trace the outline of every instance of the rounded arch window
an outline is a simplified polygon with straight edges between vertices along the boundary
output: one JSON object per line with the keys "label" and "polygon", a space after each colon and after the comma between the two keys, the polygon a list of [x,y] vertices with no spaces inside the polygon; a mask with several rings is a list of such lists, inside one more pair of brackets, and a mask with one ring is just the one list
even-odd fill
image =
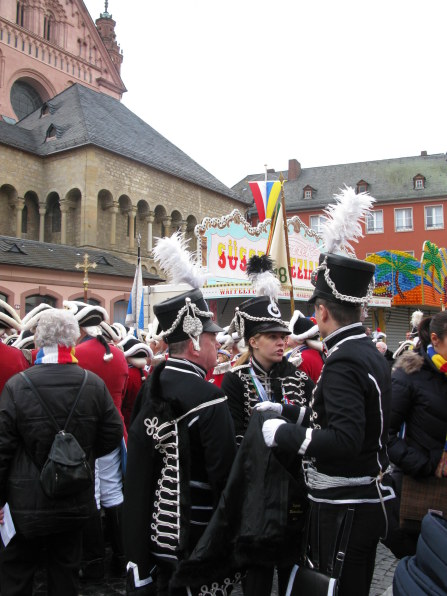
{"label": "rounded arch window", "polygon": [[19,120],[41,107],[43,103],[43,101],[36,89],[26,82],[18,80],[12,85],[10,96],[11,104],[16,115]]}
{"label": "rounded arch window", "polygon": [[120,301],[115,302],[113,309],[113,322],[117,322],[123,324],[125,324],[126,314],[127,314],[128,302],[124,300],[120,300]]}
{"label": "rounded arch window", "polygon": [[7,295],[0,292],[0,299],[7,303],[8,301],[8,297]]}
{"label": "rounded arch window", "polygon": [[54,297],[47,295],[31,295],[26,298],[25,303],[25,313],[27,314],[34,308],[39,305],[43,303],[47,304],[53,307],[56,307],[57,301]]}
{"label": "rounded arch window", "polygon": [[[87,304],[95,306],[100,306],[100,301],[96,299],[92,298],[88,298],[86,302]],[[73,299],[73,300],[81,302],[85,302],[84,297],[82,296],[80,296]]]}

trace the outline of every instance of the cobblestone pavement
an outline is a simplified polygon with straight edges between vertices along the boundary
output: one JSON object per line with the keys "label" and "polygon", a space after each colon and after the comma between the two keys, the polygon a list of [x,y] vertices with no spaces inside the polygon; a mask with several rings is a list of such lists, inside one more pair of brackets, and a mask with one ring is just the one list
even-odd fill
{"label": "cobblestone pavement", "polygon": [[[370,592],[370,596],[388,596],[392,596],[391,586],[395,568],[398,562],[387,548],[380,544],[377,550],[375,571]],[[107,576],[104,582],[97,584],[93,584],[85,583],[80,586],[80,596],[110,596],[125,595],[125,581],[122,579],[114,579]],[[37,579],[35,590],[33,596],[46,596],[46,590],[45,579],[40,572]],[[233,596],[242,596],[242,591],[239,585],[233,592]],[[272,591],[272,596],[277,596],[276,582]]]}

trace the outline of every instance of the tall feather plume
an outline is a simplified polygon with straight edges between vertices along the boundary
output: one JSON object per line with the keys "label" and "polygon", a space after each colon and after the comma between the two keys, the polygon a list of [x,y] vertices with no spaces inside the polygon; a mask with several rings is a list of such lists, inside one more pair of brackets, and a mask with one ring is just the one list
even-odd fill
{"label": "tall feather plume", "polygon": [[350,242],[358,242],[358,238],[363,237],[361,222],[370,211],[375,199],[367,193],[356,193],[352,187],[347,186],[338,194],[334,195],[335,203],[328,205],[324,212],[327,218],[323,225],[321,234],[325,245],[325,252],[331,253],[345,250],[352,253],[355,252]]}
{"label": "tall feather plume", "polygon": [[170,237],[158,238],[153,252],[155,261],[166,274],[170,282],[176,284],[183,283],[187,283],[195,289],[202,287],[205,281],[205,275],[194,260],[194,256],[188,249],[189,242],[179,230]]}
{"label": "tall feather plume", "polygon": [[259,256],[253,255],[249,260],[247,264],[246,271],[247,275],[252,283],[258,296],[267,296],[277,301],[280,288],[280,282],[273,272],[273,262],[270,256],[266,255]]}

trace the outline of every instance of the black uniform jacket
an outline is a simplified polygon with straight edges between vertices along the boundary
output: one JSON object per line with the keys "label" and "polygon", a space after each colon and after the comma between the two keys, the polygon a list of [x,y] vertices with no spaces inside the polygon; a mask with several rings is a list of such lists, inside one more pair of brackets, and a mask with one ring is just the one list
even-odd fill
{"label": "black uniform jacket", "polygon": [[[387,445],[391,398],[391,378],[388,364],[367,335],[360,322],[338,329],[323,341],[327,349],[327,359],[315,389],[310,415],[310,428],[290,424],[282,425],[275,434],[277,445],[299,451],[319,473],[327,476],[317,488],[310,488],[309,497],[317,501],[336,502],[377,502],[379,498],[376,480],[389,468]],[[331,481],[330,477],[371,479],[370,483],[360,483],[356,486],[333,486],[343,484],[343,480]],[[392,498],[395,494],[389,486],[382,491],[384,498]]]}
{"label": "black uniform jacket", "polygon": [[219,388],[204,380],[206,370],[186,360],[171,357],[156,368],[144,386],[140,409],[130,428],[128,442],[128,454],[124,496],[123,524],[126,556],[133,571],[136,587],[142,586],[149,577],[152,569],[157,560],[173,563],[186,556],[191,547],[190,534],[198,535],[206,526],[218,501],[235,456],[236,449],[233,426],[225,397]]}
{"label": "black uniform jacket", "polygon": [[[270,401],[280,403],[288,403],[292,405],[307,406],[310,402],[311,396],[314,385],[311,379],[304,373],[288,362],[287,358],[283,357],[282,361],[274,365],[267,373],[254,357],[248,362],[240,366],[234,366],[232,370],[225,374],[222,384],[222,389],[228,397],[228,403],[235,427],[237,444],[240,443],[248,426],[253,406],[260,401],[253,379],[254,375],[266,390],[266,395]],[[284,415],[289,416],[289,412],[284,408]]]}
{"label": "black uniform jacket", "polygon": [[[421,350],[417,352],[409,351],[405,352],[398,358],[392,373],[392,401],[390,431],[390,440],[388,448],[391,461],[398,466],[407,474],[414,476],[426,476],[434,474],[444,449],[447,427],[447,377],[437,369],[425,352]],[[400,431],[404,422],[406,427]]]}
{"label": "black uniform jacket", "polygon": [[265,420],[276,417],[273,412],[255,412],[251,417],[247,431],[239,449],[217,509],[194,551],[188,560],[181,562],[174,578],[175,586],[207,585],[216,582],[220,585],[231,582],[237,574],[253,564],[270,567],[275,564],[281,567],[291,566],[296,562],[300,544],[299,536],[304,524],[307,502],[305,485],[300,474],[300,462],[296,455],[288,456],[277,448],[271,449],[266,447],[262,434],[262,426]]}

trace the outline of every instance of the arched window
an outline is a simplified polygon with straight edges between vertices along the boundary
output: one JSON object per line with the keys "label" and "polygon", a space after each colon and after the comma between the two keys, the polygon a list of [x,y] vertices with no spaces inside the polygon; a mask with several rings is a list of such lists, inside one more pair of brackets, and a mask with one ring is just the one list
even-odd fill
{"label": "arched window", "polygon": [[125,320],[127,312],[128,304],[128,302],[124,300],[120,300],[120,301],[115,302],[113,312],[113,322],[117,322],[123,324],[125,324]]}
{"label": "arched window", "polygon": [[46,40],[51,41],[51,38],[53,31],[52,32],[53,26],[53,20],[51,15],[48,15],[44,16],[44,26],[43,35]]}
{"label": "arched window", "polygon": [[43,303],[47,304],[55,308],[57,302],[55,298],[51,296],[47,295],[31,295],[26,298],[25,305],[25,314],[29,313],[32,309],[39,305]]}
{"label": "arched window", "polygon": [[51,218],[52,232],[55,233],[61,232],[61,212],[60,207],[58,203],[54,203],[51,209]]}
{"label": "arched window", "polygon": [[[100,306],[100,301],[97,300],[93,298],[88,298],[87,300],[87,304],[95,306]],[[76,301],[84,302],[84,298],[83,295],[72,299]]]}
{"label": "arched window", "polygon": [[25,205],[22,210],[22,227],[21,232],[24,234],[28,233],[27,232],[28,224],[28,209],[27,205]]}
{"label": "arched window", "polygon": [[8,302],[8,298],[5,294],[1,293],[0,294],[0,299],[4,301],[4,302]]}
{"label": "arched window", "polygon": [[24,7],[22,2],[18,1],[17,0],[16,17],[16,24],[17,24],[22,27],[24,26]]}
{"label": "arched window", "polygon": [[17,80],[12,86],[10,96],[11,104],[17,117],[19,120],[41,107],[43,102],[38,92],[29,84],[21,80]]}

